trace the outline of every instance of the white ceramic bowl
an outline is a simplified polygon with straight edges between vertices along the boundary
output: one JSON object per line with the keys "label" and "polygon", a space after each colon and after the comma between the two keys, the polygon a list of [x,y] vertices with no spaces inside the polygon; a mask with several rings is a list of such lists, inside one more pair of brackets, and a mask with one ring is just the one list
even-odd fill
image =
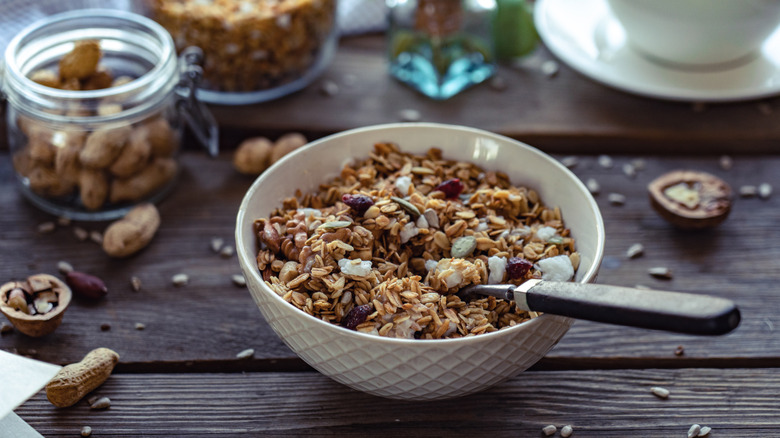
{"label": "white ceramic bowl", "polygon": [[339,133],[314,142],[287,156],[262,174],[250,188],[244,198],[237,216],[236,240],[238,256],[251,293],[266,320],[286,344],[307,363],[322,373],[352,388],[379,396],[398,399],[427,400],[455,397],[482,390],[517,375],[541,359],[564,335],[572,323],[573,319],[547,314],[510,328],[472,337],[440,340],[411,340],[380,337],[361,333],[327,323],[308,315],[289,304],[266,286],[256,266],[256,241],[252,225],[255,218],[266,217],[297,189],[308,192],[335,176],[349,159],[367,157],[376,142],[395,142],[406,152],[422,153],[434,146],[441,148],[445,158],[472,162],[488,170],[501,170],[509,175],[513,184],[535,188],[547,206],[560,206],[565,223],[575,239],[582,259],[575,279],[580,282],[594,281],[603,254],[604,228],[597,205],[586,188],[576,176],[550,156],[520,142],[481,130],[440,124],[419,123],[378,125]]}

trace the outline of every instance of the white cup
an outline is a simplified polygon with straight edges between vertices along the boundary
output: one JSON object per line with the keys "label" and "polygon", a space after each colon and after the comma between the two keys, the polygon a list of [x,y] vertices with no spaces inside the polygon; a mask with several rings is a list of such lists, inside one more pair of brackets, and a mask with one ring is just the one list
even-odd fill
{"label": "white cup", "polygon": [[697,67],[727,67],[753,57],[759,52],[763,43],[780,24],[780,0],[606,0],[613,13],[625,30],[628,43],[631,48],[650,58],[673,65]]}

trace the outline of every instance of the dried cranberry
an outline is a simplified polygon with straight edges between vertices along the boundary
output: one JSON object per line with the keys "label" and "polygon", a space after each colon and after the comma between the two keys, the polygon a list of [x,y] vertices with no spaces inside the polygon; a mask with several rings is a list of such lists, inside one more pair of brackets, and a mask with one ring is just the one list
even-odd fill
{"label": "dried cranberry", "polygon": [[440,191],[444,193],[446,198],[451,199],[458,197],[464,189],[464,185],[458,178],[454,178],[446,181],[442,183],[433,190]]}
{"label": "dried cranberry", "polygon": [[364,214],[369,207],[371,207],[374,203],[371,197],[363,195],[359,195],[344,194],[342,197],[342,201],[352,209],[360,216]]}
{"label": "dried cranberry", "polygon": [[517,257],[513,257],[508,260],[506,271],[510,279],[519,279],[524,278],[533,266],[531,262],[523,258]]}
{"label": "dried cranberry", "polygon": [[356,306],[348,313],[342,322],[342,325],[348,329],[355,330],[357,326],[364,322],[367,318],[371,311],[371,304],[366,304],[364,305]]}

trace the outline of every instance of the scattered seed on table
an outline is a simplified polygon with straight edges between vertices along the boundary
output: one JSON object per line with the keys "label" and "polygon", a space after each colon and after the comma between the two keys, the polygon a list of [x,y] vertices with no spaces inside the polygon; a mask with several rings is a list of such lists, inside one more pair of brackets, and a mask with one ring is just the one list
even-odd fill
{"label": "scattered seed on table", "polygon": [[671,392],[667,389],[662,387],[652,387],[651,389],[651,393],[656,396],[662,399],[666,399],[669,397],[670,393]]}
{"label": "scattered seed on table", "polygon": [[101,397],[96,400],[90,405],[90,409],[94,410],[98,410],[105,409],[109,408],[111,404],[110,399],[107,397]]}
{"label": "scattered seed on table", "polygon": [[12,325],[5,323],[7,322],[4,322],[0,323],[0,334],[6,334],[11,332],[15,329],[14,328]]}
{"label": "scattered seed on table", "polygon": [[596,195],[600,194],[600,186],[598,182],[594,179],[590,178],[586,180],[586,185],[591,194]]}
{"label": "scattered seed on table", "polygon": [[81,434],[82,437],[88,437],[90,436],[92,432],[92,428],[89,426],[84,426],[81,430],[80,434]]}
{"label": "scattered seed on table", "polygon": [[88,231],[80,227],[74,227],[73,230],[74,235],[78,241],[84,241],[88,239],[89,235]]}
{"label": "scattered seed on table", "polygon": [[755,185],[744,185],[739,188],[739,195],[742,197],[753,197],[757,195],[758,191]]}
{"label": "scattered seed on table", "polygon": [[111,324],[107,323],[103,323],[102,325],[101,323],[100,330],[103,331],[109,331],[111,328]]}
{"label": "scattered seed on table", "polygon": [[641,158],[639,158],[631,160],[631,164],[634,166],[635,170],[640,171],[645,169],[646,165],[646,164],[645,160]]}
{"label": "scattered seed on table", "polygon": [[89,233],[89,237],[91,241],[99,245],[102,245],[103,241],[103,234],[98,231],[92,231]]}
{"label": "scattered seed on table", "polygon": [[246,285],[246,280],[244,276],[240,274],[236,274],[231,277],[233,284],[238,287],[245,287]]}
{"label": "scattered seed on table", "polygon": [[566,438],[570,437],[573,433],[573,427],[570,425],[564,425],[561,430],[560,435],[562,438]]}
{"label": "scattered seed on table", "polygon": [[59,261],[57,265],[58,271],[62,274],[64,275],[74,270],[73,266],[69,263],[65,261]]}
{"label": "scattered seed on table", "polygon": [[215,253],[219,253],[222,248],[224,244],[224,240],[221,238],[216,237],[211,239],[210,246],[213,252]]}
{"label": "scattered seed on table", "polygon": [[608,168],[613,168],[613,162],[612,158],[608,155],[599,155],[597,159],[598,164],[603,168],[609,169]]}
{"label": "scattered seed on table", "polygon": [[398,112],[398,116],[401,121],[406,122],[419,122],[422,118],[422,114],[418,110],[412,109],[403,109]]}
{"label": "scattered seed on table", "polygon": [[101,396],[94,395],[87,398],[87,404],[90,405],[94,404],[100,397]]}
{"label": "scattered seed on table", "polygon": [[762,102],[757,104],[757,108],[761,114],[766,115],[771,115],[773,112],[772,106],[765,102]]}
{"label": "scattered seed on table", "polygon": [[621,206],[625,204],[626,200],[626,196],[618,193],[609,193],[608,198],[609,202],[613,205]]}
{"label": "scattered seed on table", "polygon": [[575,156],[568,156],[561,159],[561,163],[566,167],[570,169],[576,167],[579,162],[579,159]]}
{"label": "scattered seed on table", "polygon": [[56,224],[54,222],[48,221],[50,222],[44,222],[39,224],[37,227],[38,232],[42,234],[45,234],[53,232],[56,228]]}
{"label": "scattered seed on table", "polygon": [[71,223],[71,219],[67,217],[62,216],[57,218],[57,224],[61,226],[66,227],[70,225]]}
{"label": "scattered seed on table", "polygon": [[254,349],[249,348],[251,349],[246,349],[238,353],[236,356],[237,359],[244,359],[249,358],[253,356],[255,352]]}
{"label": "scattered seed on table", "polygon": [[179,287],[189,284],[188,283],[189,278],[187,274],[181,273],[177,274],[172,277],[172,282],[174,286]]}
{"label": "scattered seed on table", "polygon": [[219,253],[221,257],[226,258],[231,258],[234,253],[234,249],[231,245],[226,245],[221,249]]}
{"label": "scattered seed on table", "polygon": [[758,187],[758,196],[762,199],[767,199],[771,196],[773,189],[770,183],[761,183]]}
{"label": "scattered seed on table", "polygon": [[640,243],[635,243],[629,247],[626,253],[626,256],[630,259],[636,258],[644,254],[644,248],[642,244]]}
{"label": "scattered seed on table", "polygon": [[142,283],[139,277],[135,276],[131,276],[130,281],[131,289],[135,292],[136,292],[140,291],[142,287]]}
{"label": "scattered seed on table", "polygon": [[636,176],[636,170],[635,168],[632,164],[628,163],[624,163],[622,167],[623,172],[627,177],[631,178],[635,178]]}
{"label": "scattered seed on table", "polygon": [[722,169],[727,171],[731,169],[733,166],[733,161],[731,157],[727,155],[724,155],[720,157],[719,161],[719,165]]}
{"label": "scattered seed on table", "polygon": [[651,276],[662,279],[672,279],[672,272],[669,268],[665,267],[653,267],[648,270],[648,272]]}
{"label": "scattered seed on table", "polygon": [[687,433],[687,438],[693,438],[698,436],[701,430],[701,426],[698,424],[693,424],[689,429]]}
{"label": "scattered seed on table", "polygon": [[696,113],[700,113],[705,111],[707,108],[706,104],[702,102],[696,102],[692,104],[692,111]]}
{"label": "scattered seed on table", "polygon": [[712,429],[711,427],[707,426],[703,426],[700,431],[698,435],[698,437],[704,437],[708,436]]}
{"label": "scattered seed on table", "polygon": [[541,70],[544,75],[550,78],[554,77],[559,72],[559,66],[557,62],[553,60],[547,60],[541,64]]}
{"label": "scattered seed on table", "polygon": [[489,86],[495,91],[503,91],[507,89],[508,85],[506,81],[503,77],[499,76],[494,76],[489,82]]}
{"label": "scattered seed on table", "polygon": [[683,345],[678,345],[674,352],[674,353],[676,356],[680,356],[684,355],[684,349]]}
{"label": "scattered seed on table", "polygon": [[320,90],[321,93],[326,96],[329,97],[335,96],[339,92],[339,88],[338,84],[333,81],[329,80],[324,80],[321,85]]}
{"label": "scattered seed on table", "polygon": [[140,331],[145,329],[145,324],[138,322],[136,323],[135,324],[135,329]]}
{"label": "scattered seed on table", "polygon": [[543,432],[545,436],[550,436],[556,433],[557,429],[557,427],[553,425],[549,425],[542,428],[542,432]]}

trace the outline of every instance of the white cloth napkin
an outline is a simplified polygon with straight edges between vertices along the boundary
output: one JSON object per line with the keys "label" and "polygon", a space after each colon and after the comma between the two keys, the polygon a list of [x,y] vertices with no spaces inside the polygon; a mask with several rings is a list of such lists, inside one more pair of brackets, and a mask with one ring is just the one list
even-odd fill
{"label": "white cloth napkin", "polygon": [[41,390],[62,367],[30,359],[0,350],[0,437],[12,437],[16,438],[39,437],[41,436],[11,411],[17,407]]}

